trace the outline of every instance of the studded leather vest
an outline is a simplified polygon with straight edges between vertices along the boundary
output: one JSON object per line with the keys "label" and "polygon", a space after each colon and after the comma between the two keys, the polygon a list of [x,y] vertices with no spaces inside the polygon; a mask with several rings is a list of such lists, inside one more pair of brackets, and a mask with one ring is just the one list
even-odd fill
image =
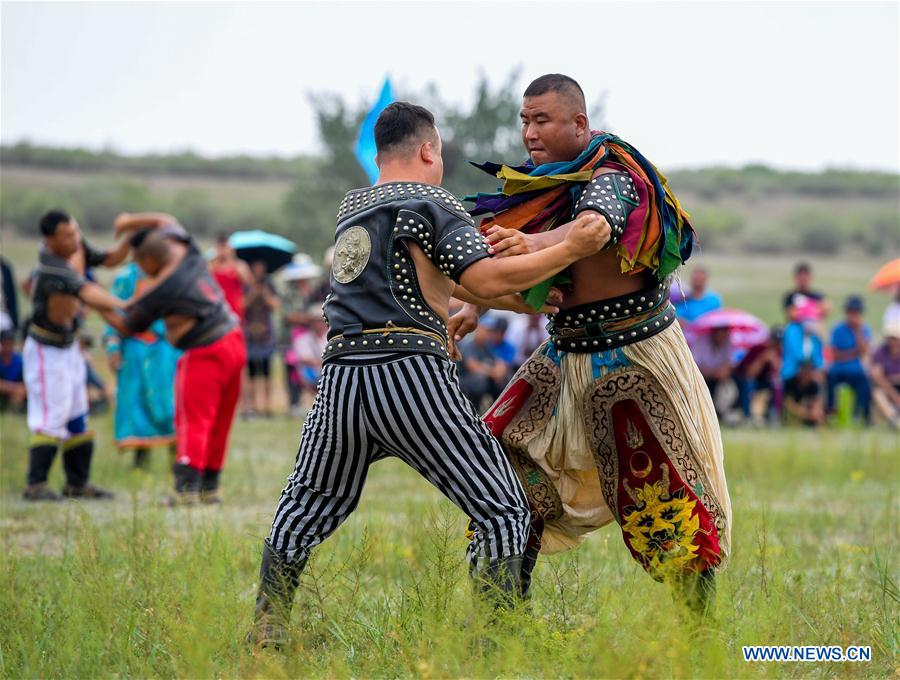
{"label": "studded leather vest", "polygon": [[[323,308],[330,328],[326,361],[334,351],[368,353],[382,351],[428,352],[443,355],[447,340],[447,329],[440,317],[427,303],[419,287],[415,266],[408,248],[410,242],[415,242],[441,272],[458,283],[464,270],[472,264],[489,256],[486,243],[466,210],[451,193],[437,186],[414,183],[390,183],[349,192],[341,203],[338,214],[331,281],[332,291]],[[404,337],[389,338],[386,329],[396,329]]]}

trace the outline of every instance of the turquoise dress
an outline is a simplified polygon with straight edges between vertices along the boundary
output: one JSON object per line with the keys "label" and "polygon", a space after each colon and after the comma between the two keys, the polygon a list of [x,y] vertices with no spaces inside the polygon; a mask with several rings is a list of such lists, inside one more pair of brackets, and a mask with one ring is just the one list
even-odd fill
{"label": "turquoise dress", "polygon": [[[176,365],[181,353],[165,340],[165,323],[158,319],[147,332],[131,337],[121,337],[108,325],[104,333],[104,344],[108,353],[120,352],[121,364],[117,377],[117,391],[114,426],[116,444],[120,448],[148,447],[175,442],[174,415],[174,382]],[[133,262],[119,270],[111,289],[112,293],[123,299],[129,299],[137,293],[147,277]]]}

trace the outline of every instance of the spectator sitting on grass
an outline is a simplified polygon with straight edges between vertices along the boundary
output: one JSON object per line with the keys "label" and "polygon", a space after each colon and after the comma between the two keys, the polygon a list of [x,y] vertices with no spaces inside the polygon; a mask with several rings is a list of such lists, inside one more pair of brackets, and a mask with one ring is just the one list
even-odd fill
{"label": "spectator sitting on grass", "polygon": [[830,342],[833,352],[833,363],[827,375],[827,410],[830,415],[836,411],[836,387],[841,384],[849,385],[855,394],[855,411],[867,423],[870,415],[871,389],[868,376],[863,362],[867,357],[872,336],[871,329],[863,321],[864,304],[859,296],[850,296],[845,303],[845,320],[834,327]]}
{"label": "spectator sitting on grass", "polygon": [[683,321],[691,323],[704,314],[722,307],[721,298],[716,294],[708,290],[709,273],[703,266],[697,266],[690,272],[690,289],[684,292],[678,297],[672,300],[678,317]]}
{"label": "spectator sitting on grass", "polygon": [[751,347],[735,368],[734,374],[739,392],[739,401],[744,418],[750,420],[754,417],[752,404],[755,394],[767,391],[766,402],[762,417],[769,419],[777,413],[781,395],[779,376],[782,362],[781,353],[783,331],[782,327],[774,327],[766,342]]}
{"label": "spectator sitting on grass", "polygon": [[516,353],[516,348],[506,337],[509,324],[508,319],[503,316],[496,315],[492,322],[492,347],[496,356],[511,369],[515,365]]}
{"label": "spectator sitting on grass", "polygon": [[873,401],[877,410],[894,428],[900,428],[900,318],[884,328],[885,341],[875,352],[872,357],[871,375],[873,390]]}
{"label": "spectator sitting on grass", "polygon": [[486,314],[481,320],[474,333],[461,342],[459,348],[463,358],[460,364],[460,383],[464,393],[479,412],[483,407],[485,398],[489,396],[492,401],[499,396],[511,376],[510,365],[500,357],[496,345],[497,335],[500,329],[505,333],[505,320],[493,314]]}
{"label": "spectator sitting on grass", "polygon": [[25,403],[26,393],[23,375],[23,362],[22,355],[15,348],[15,332],[11,330],[0,331],[0,412],[9,409],[21,412]]}
{"label": "spectator sitting on grass", "polygon": [[721,420],[729,410],[730,404],[725,404],[719,393],[721,388],[732,380],[732,345],[730,339],[730,333],[727,327],[713,328],[710,332],[698,334],[691,348],[696,363],[708,387],[718,416]]}
{"label": "spectator sitting on grass", "polygon": [[511,366],[516,369],[523,364],[528,357],[548,338],[549,334],[546,329],[547,320],[544,315],[536,313],[530,314],[515,314],[510,321],[510,326],[507,331],[507,337],[515,348],[515,356]]}
{"label": "spectator sitting on grass", "polygon": [[819,323],[811,316],[819,311],[808,308],[792,306],[787,309],[792,321],[785,328],[782,343],[782,358],[781,375],[784,392],[784,415],[788,421],[798,419],[806,425],[814,426],[823,424],[825,417],[823,394],[824,370],[823,346],[818,329]]}

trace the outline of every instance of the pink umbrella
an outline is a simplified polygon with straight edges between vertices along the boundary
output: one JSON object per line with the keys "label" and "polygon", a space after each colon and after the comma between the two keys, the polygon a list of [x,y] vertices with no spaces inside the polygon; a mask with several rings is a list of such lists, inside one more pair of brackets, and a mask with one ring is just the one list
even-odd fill
{"label": "pink umbrella", "polygon": [[719,309],[703,314],[692,325],[692,330],[696,333],[707,333],[718,328],[728,328],[732,347],[745,349],[765,342],[769,335],[769,328],[763,321],[746,311],[735,309]]}

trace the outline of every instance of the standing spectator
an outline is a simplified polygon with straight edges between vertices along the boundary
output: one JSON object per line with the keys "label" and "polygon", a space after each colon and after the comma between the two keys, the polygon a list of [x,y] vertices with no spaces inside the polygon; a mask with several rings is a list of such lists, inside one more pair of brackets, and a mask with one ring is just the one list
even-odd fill
{"label": "standing spectator", "polygon": [[269,279],[265,262],[255,260],[251,265],[252,282],[248,288],[244,301],[244,331],[247,347],[249,382],[249,399],[253,409],[248,415],[257,413],[267,417],[271,417],[271,359],[276,349],[276,341],[273,312],[278,309],[280,304],[276,292]]}
{"label": "standing spectator", "polygon": [[893,298],[885,310],[883,317],[883,327],[893,327],[896,325],[900,325],[900,284],[895,286]]}
{"label": "standing spectator", "polygon": [[760,392],[768,392],[764,414],[765,418],[771,419],[777,411],[780,396],[779,377],[781,366],[781,348],[783,337],[783,329],[775,327],[766,342],[751,347],[735,368],[734,373],[739,392],[739,401],[744,418],[750,421],[753,417],[752,401],[755,395]]}
{"label": "standing spectator", "polygon": [[727,327],[713,328],[710,332],[698,334],[692,348],[693,356],[708,387],[718,416],[721,420],[727,413],[731,405],[724,403],[718,391],[732,380],[732,345],[730,339],[730,333]]}
{"label": "standing spectator", "polygon": [[252,278],[249,268],[246,263],[238,258],[229,243],[229,238],[227,234],[221,233],[216,236],[214,254],[209,263],[209,268],[214,278],[222,290],[225,300],[239,320],[243,320],[244,302],[244,289],[252,283]]}
{"label": "standing spectator", "polygon": [[[788,420],[797,419],[806,425],[815,426],[824,424],[825,414],[823,397],[824,365],[823,345],[816,319],[805,316],[802,308],[791,305],[788,309],[791,321],[786,327],[783,335],[781,376],[784,390],[784,413]],[[813,313],[812,309],[805,313]]]}
{"label": "standing spectator", "polygon": [[547,319],[543,314],[515,314],[510,320],[510,325],[506,336],[514,346],[516,351],[512,367],[516,369],[523,364],[526,359],[549,337],[546,327]]}
{"label": "standing spectator", "polygon": [[491,321],[491,345],[496,357],[506,364],[511,371],[514,365],[516,357],[516,349],[514,345],[507,340],[507,332],[509,325],[508,319],[496,313]]}
{"label": "standing spectator", "polygon": [[900,318],[884,328],[885,341],[875,352],[872,357],[871,375],[873,388],[873,401],[878,412],[895,428],[900,428]]}
{"label": "standing spectator", "polygon": [[[298,416],[302,414],[301,401],[302,394],[309,386],[300,373],[301,367],[295,349],[296,342],[310,331],[315,324],[317,317],[322,318],[321,301],[318,301],[314,285],[315,280],[321,275],[322,269],[316,265],[306,256],[300,262],[295,255],[295,261],[286,267],[283,273],[285,289],[281,299],[281,308],[282,318],[280,342],[284,352],[285,376],[291,415]],[[312,305],[314,301],[319,303]]]}
{"label": "standing spectator", "polygon": [[[174,385],[177,361],[181,353],[166,340],[164,320],[158,319],[144,332],[125,337],[108,325],[103,337],[109,368],[116,376],[116,393],[114,423],[114,434],[117,447],[120,451],[134,449],[133,467],[146,468],[149,462],[149,450],[155,446],[173,446],[175,442],[174,411]],[[146,290],[150,279],[133,261],[121,269],[113,282],[111,292],[122,299],[131,299]]]}
{"label": "standing spectator", "polygon": [[25,403],[26,392],[24,380],[22,355],[15,348],[15,331],[7,329],[0,332],[0,412],[9,409],[20,411]]}
{"label": "standing spectator", "polygon": [[502,326],[500,318],[492,314],[486,314],[481,320],[474,333],[462,341],[459,348],[462,355],[460,382],[462,390],[477,410],[481,410],[486,397],[495,400],[500,394],[511,376],[511,367],[497,355],[495,344],[498,329]]}
{"label": "standing spectator", "polygon": [[830,310],[830,304],[823,293],[812,289],[812,269],[810,263],[801,262],[796,265],[794,273],[794,288],[785,294],[783,306],[787,317],[791,317],[791,309],[806,309],[815,310],[815,314],[810,313],[806,315],[819,321],[825,318]]}
{"label": "standing spectator", "polygon": [[8,330],[16,331],[19,327],[19,322],[18,303],[14,272],[12,265],[5,258],[0,257],[0,287],[0,332]]}
{"label": "standing spectator", "polygon": [[871,397],[871,388],[864,364],[869,351],[872,336],[871,329],[863,321],[864,303],[859,296],[850,296],[845,303],[845,320],[834,327],[830,342],[833,353],[833,362],[827,376],[827,410],[829,414],[835,412],[835,403],[836,387],[841,384],[848,384],[855,393],[855,412],[862,417],[865,422],[869,422]]}
{"label": "standing spectator", "polygon": [[709,274],[703,266],[697,266],[690,273],[690,289],[681,293],[673,302],[678,318],[686,322],[691,323],[705,313],[721,308],[722,304],[721,299],[716,293],[708,290]]}
{"label": "standing spectator", "polygon": [[303,404],[303,395],[308,394],[315,398],[318,380],[322,369],[322,357],[327,345],[327,337],[328,327],[319,304],[315,303],[307,309],[307,313],[310,320],[309,325],[304,332],[295,336],[292,345],[293,353],[296,359],[296,367],[300,396],[297,409],[301,415],[307,411]]}
{"label": "standing spectator", "polygon": [[93,336],[81,331],[78,336],[78,341],[87,370],[86,381],[88,391],[89,409],[90,414],[99,414],[104,413],[108,410],[110,401],[113,397],[100,375],[94,367],[92,357],[95,341]]}
{"label": "standing spectator", "polygon": [[311,301],[317,301],[324,302],[331,292],[331,273],[334,256],[334,246],[328,248],[324,254],[319,278],[314,286],[310,297]]}

